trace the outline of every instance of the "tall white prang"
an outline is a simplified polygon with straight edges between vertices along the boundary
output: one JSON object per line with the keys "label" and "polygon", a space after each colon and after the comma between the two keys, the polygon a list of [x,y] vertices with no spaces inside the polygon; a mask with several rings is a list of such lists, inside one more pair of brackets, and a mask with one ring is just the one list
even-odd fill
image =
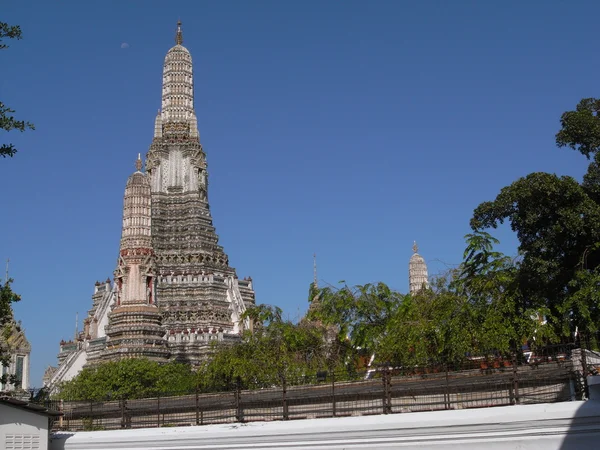
{"label": "tall white prang", "polygon": [[409,292],[413,294],[429,287],[428,272],[427,266],[425,260],[418,252],[418,248],[416,240],[413,245],[413,254],[410,259],[409,264]]}

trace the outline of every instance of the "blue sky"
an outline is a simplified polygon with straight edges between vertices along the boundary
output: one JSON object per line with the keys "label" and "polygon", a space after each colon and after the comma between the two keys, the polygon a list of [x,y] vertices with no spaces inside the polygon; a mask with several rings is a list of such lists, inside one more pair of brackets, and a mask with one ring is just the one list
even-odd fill
{"label": "blue sky", "polygon": [[[14,308],[32,344],[31,382],[39,387],[45,366],[55,363],[59,340],[73,336],[76,311],[81,319],[90,307],[94,281],[112,277],[118,251],[124,186],[138,152],[145,154],[151,142],[154,118],[160,105],[162,64],[165,53],[173,45],[176,19],[183,21],[184,43],[194,56],[195,104],[201,137],[209,165],[211,210],[220,240],[240,277],[253,276],[258,302],[276,304],[293,320],[306,311],[313,256],[316,251],[320,283],[383,281],[404,293],[407,289],[407,265],[415,239],[433,274],[460,262],[471,213],[480,202],[493,199],[502,187],[535,170],[581,177],[588,163],[580,154],[553,145],[561,113],[574,107],[581,98],[598,96],[600,65],[596,34],[600,5],[597,1],[281,1],[36,1],[3,1],[1,21],[21,25],[24,37],[0,53],[0,99],[36,125],[35,132],[0,134],[2,142],[14,142],[20,151],[13,159],[0,159],[0,190],[4,202],[0,224],[0,261],[10,258],[10,273],[23,300]],[[516,254],[516,240],[507,226],[496,232],[506,253]]]}

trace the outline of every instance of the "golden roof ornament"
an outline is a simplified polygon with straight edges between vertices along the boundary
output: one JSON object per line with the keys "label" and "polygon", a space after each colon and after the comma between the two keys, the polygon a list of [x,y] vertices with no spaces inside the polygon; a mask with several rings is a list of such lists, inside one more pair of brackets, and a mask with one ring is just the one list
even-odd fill
{"label": "golden roof ornament", "polygon": [[175,39],[176,45],[182,45],[183,41],[183,39],[181,27],[181,22],[179,19],[177,23],[177,28],[176,37]]}
{"label": "golden roof ornament", "polygon": [[142,164],[141,155],[142,154],[138,153],[138,157],[136,161],[136,167],[137,171],[141,171],[142,167]]}
{"label": "golden roof ornament", "polygon": [[417,253],[418,251],[418,246],[416,242],[417,241],[414,241],[413,246],[412,248],[414,253]]}

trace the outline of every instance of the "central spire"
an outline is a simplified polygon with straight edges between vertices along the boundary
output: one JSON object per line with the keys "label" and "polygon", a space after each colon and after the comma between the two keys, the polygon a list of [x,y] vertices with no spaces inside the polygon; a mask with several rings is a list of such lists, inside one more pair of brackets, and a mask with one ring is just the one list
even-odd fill
{"label": "central spire", "polygon": [[198,138],[197,120],[194,109],[194,94],[192,58],[188,49],[183,46],[183,37],[181,27],[181,21],[178,21],[175,40],[176,44],[168,51],[164,61],[162,87],[162,109],[155,122],[154,138],[166,137],[170,135],[178,139],[183,138]]}
{"label": "central spire", "polygon": [[175,39],[176,45],[182,45],[183,43],[183,39],[181,27],[181,20],[178,20],[177,24],[177,28],[176,37]]}

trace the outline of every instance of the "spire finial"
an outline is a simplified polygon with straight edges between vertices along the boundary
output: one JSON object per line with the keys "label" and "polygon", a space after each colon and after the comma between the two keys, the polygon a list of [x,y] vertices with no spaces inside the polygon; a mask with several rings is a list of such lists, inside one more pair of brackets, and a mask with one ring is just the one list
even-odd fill
{"label": "spire finial", "polygon": [[418,251],[418,246],[416,242],[417,241],[414,241],[413,246],[412,248],[414,253],[417,253]]}
{"label": "spire finial", "polygon": [[313,267],[314,277],[314,281],[313,281],[315,289],[318,289],[317,269],[316,258],[316,253],[314,253],[313,256]]}
{"label": "spire finial", "polygon": [[142,154],[138,153],[138,157],[136,161],[136,167],[137,171],[141,171],[142,167],[142,164],[141,155]]}
{"label": "spire finial", "polygon": [[182,45],[183,41],[183,39],[181,27],[181,20],[178,20],[177,24],[177,28],[176,37],[175,41],[177,45]]}

